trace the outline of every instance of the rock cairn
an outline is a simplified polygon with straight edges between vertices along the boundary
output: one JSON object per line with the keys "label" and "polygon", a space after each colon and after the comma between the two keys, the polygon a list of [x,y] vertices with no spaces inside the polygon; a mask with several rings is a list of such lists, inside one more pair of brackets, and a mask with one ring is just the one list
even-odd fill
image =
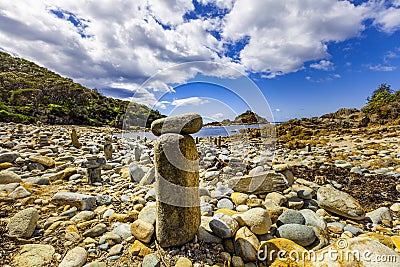
{"label": "rock cairn", "polygon": [[49,144],[49,142],[47,134],[42,134],[40,135],[39,136],[39,146],[43,147],[44,146],[48,146]]}
{"label": "rock cairn", "polygon": [[71,141],[72,145],[76,148],[79,148],[83,145],[79,142],[78,138],[77,133],[75,128],[74,127],[71,131]]}
{"label": "rock cairn", "polygon": [[112,143],[110,138],[106,138],[106,141],[105,139],[103,150],[104,148],[104,155],[107,161],[108,160],[112,159],[112,154],[113,150]]}
{"label": "rock cairn", "polygon": [[156,136],[160,136],[155,144],[154,150],[156,177],[156,203],[157,209],[156,232],[156,237],[159,243],[163,247],[168,247],[181,245],[186,243],[193,239],[199,227],[201,219],[200,209],[199,182],[199,156],[194,139],[189,135],[197,132],[203,127],[202,119],[200,115],[192,113],[174,116],[154,121],[151,126],[151,130]]}
{"label": "rock cairn", "polygon": [[82,162],[82,167],[87,168],[87,182],[90,184],[101,182],[101,166],[106,164],[106,160],[104,158],[96,156],[97,155],[89,155],[86,157],[86,161]]}

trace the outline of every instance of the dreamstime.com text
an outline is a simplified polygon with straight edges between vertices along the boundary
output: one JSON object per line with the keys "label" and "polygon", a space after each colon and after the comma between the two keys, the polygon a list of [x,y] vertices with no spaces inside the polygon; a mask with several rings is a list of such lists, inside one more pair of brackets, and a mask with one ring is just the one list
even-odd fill
{"label": "dreamstime.com text", "polygon": [[386,263],[395,263],[400,260],[398,256],[394,255],[376,255],[372,252],[368,250],[361,251],[355,250],[341,250],[347,247],[347,243],[342,240],[338,242],[338,247],[340,250],[333,248],[332,247],[322,252],[317,253],[311,250],[299,251],[294,250],[290,251],[280,250],[272,250],[272,249],[268,251],[266,246],[258,251],[258,260],[263,261],[274,261],[274,259],[278,259],[282,261],[303,262],[322,262],[326,260],[337,262],[337,261],[344,262],[363,262]]}

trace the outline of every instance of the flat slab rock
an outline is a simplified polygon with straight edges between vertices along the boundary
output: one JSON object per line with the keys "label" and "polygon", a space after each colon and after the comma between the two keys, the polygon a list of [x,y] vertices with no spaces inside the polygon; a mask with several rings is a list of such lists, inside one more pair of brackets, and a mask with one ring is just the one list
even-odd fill
{"label": "flat slab rock", "polygon": [[52,258],[55,252],[54,247],[50,245],[34,244],[27,244],[22,246],[20,250],[13,260],[14,266],[19,267],[33,266],[40,267],[51,266]]}
{"label": "flat slab rock", "polygon": [[52,198],[52,202],[57,204],[74,206],[81,210],[93,210],[96,205],[96,200],[95,196],[87,195],[78,193],[66,192],[57,192]]}
{"label": "flat slab rock", "polygon": [[154,121],[151,125],[151,130],[154,135],[159,136],[162,134],[167,133],[191,134],[198,132],[203,127],[203,122],[202,118],[199,114],[195,113],[186,113],[188,114],[183,114],[160,119]]}
{"label": "flat slab rock", "polygon": [[325,186],[318,189],[317,194],[317,200],[320,207],[326,210],[341,216],[351,219],[357,220],[361,220],[365,218],[365,212],[361,205],[358,202],[358,201],[348,194],[334,188],[330,186]]}
{"label": "flat slab rock", "polygon": [[277,191],[282,191],[289,187],[286,179],[283,174],[269,171],[267,172],[263,172],[252,175],[243,176],[241,177],[234,177],[230,179],[227,186],[236,192],[258,194],[267,193]]}

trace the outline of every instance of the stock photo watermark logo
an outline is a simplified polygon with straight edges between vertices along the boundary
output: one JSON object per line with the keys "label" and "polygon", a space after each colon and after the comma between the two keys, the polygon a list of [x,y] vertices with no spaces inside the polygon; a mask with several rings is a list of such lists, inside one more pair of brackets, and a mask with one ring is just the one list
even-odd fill
{"label": "stock photo watermark logo", "polygon": [[277,260],[287,263],[297,263],[304,266],[309,266],[308,264],[325,262],[337,262],[349,264],[354,264],[356,267],[359,262],[380,264],[378,263],[397,263],[399,260],[399,256],[393,255],[378,255],[371,250],[367,249],[362,251],[357,249],[351,249],[347,239],[339,238],[334,245],[318,251],[297,249],[287,250],[276,248],[263,244],[257,254],[259,262],[265,262],[268,264]]}
{"label": "stock photo watermark logo", "polygon": [[[255,83],[244,74],[227,65],[211,62],[196,61],[177,65],[156,73],[138,88],[132,98],[134,100],[143,95],[147,95],[151,101],[147,103],[150,108],[164,110],[167,116],[161,129],[157,129],[161,133],[166,129],[173,128],[175,133],[179,133],[188,121],[181,120],[179,125],[173,125],[177,120],[170,121],[169,117],[184,113],[193,112],[201,114],[203,122],[217,122],[216,117],[213,117],[212,112],[218,114],[221,119],[223,114],[229,114],[237,116],[247,109],[266,118],[269,123],[263,131],[259,130],[261,139],[268,143],[268,150],[272,161],[274,153],[276,138],[274,118],[269,105],[264,95]],[[193,149],[182,145],[183,139],[176,136],[170,138],[168,145],[162,145],[163,155],[174,168],[177,175],[184,173],[193,173],[198,175],[199,169],[199,163],[204,155],[188,158],[187,155],[193,155],[184,150]],[[157,183],[164,188],[168,188],[169,195],[157,195],[157,200],[178,207],[184,207],[199,206],[199,201],[191,198],[198,196],[198,187],[183,186],[179,184],[172,183],[156,171]],[[154,115],[150,111],[147,117],[138,119],[136,115],[137,106],[133,102],[128,107],[123,123],[123,130],[122,139],[131,144],[133,139],[131,135],[132,129],[149,128]],[[188,71],[193,72],[193,76],[189,80],[178,84],[174,84],[166,90],[159,90],[154,87],[166,82],[169,77]],[[179,99],[175,96],[177,91],[183,89],[189,90],[193,87],[213,88],[211,93],[210,89],[195,92],[196,97],[192,97]],[[247,127],[243,125],[243,130],[239,129],[236,133],[241,134],[240,144],[243,148],[254,145],[247,131]],[[216,79],[214,75],[206,76],[202,74],[199,78],[196,74],[205,72],[229,73],[232,79]],[[142,131],[136,134],[144,138],[156,138],[147,131]],[[227,136],[231,134],[229,126],[221,126]],[[253,182],[252,187],[258,187]],[[136,145],[129,145],[131,149]],[[154,144],[157,148],[157,139]],[[202,138],[207,140],[207,136]],[[208,140],[211,145],[212,140]]]}

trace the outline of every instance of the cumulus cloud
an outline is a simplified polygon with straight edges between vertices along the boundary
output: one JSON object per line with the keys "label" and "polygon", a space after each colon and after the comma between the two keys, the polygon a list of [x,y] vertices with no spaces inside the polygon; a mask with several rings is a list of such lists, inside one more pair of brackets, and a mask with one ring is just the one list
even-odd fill
{"label": "cumulus cloud", "polygon": [[210,101],[206,99],[203,99],[199,97],[188,97],[190,98],[177,99],[173,100],[171,104],[171,105],[176,106],[185,106],[189,105],[198,106],[200,105],[209,103]]}
{"label": "cumulus cloud", "polygon": [[230,13],[225,18],[225,26],[223,32],[224,38],[235,42],[247,36],[250,41],[240,53],[241,62],[247,69],[257,72],[265,72],[267,76],[271,77],[297,71],[303,68],[304,62],[323,58],[328,56],[327,47],[327,42],[333,41],[338,42],[357,35],[364,29],[364,6],[356,6],[347,1],[334,1],[330,0],[312,1],[305,1],[291,0],[287,1],[257,0],[251,1],[251,6],[247,0],[238,0]]}
{"label": "cumulus cloud", "polygon": [[[198,12],[192,0],[149,1],[145,0],[120,0],[112,1],[104,0],[90,1],[44,0],[40,1],[22,0],[14,1],[0,0],[0,47],[4,50],[36,62],[61,74],[72,78],[88,87],[129,89],[134,93],[131,99],[149,105],[157,103],[158,94],[173,91],[171,84],[183,83],[199,74],[223,78],[235,78],[241,73],[258,73],[262,77],[270,78],[306,68],[305,62],[316,61],[309,67],[328,70],[333,67],[327,59],[329,42],[338,42],[360,35],[365,28],[365,19],[372,19],[375,27],[390,34],[400,29],[400,0],[391,1],[371,0],[363,4],[355,4],[350,1],[320,0],[289,0],[285,1],[263,0],[196,0],[198,4],[222,9],[218,16],[204,14],[190,18],[186,15]],[[159,103],[161,109],[170,103]]]}
{"label": "cumulus cloud", "polygon": [[322,60],[317,63],[314,63],[310,65],[310,67],[315,69],[327,71],[332,70],[334,70],[334,64],[331,62],[327,60]]}
{"label": "cumulus cloud", "polygon": [[367,12],[367,16],[374,20],[374,24],[383,31],[390,34],[400,29],[400,1],[398,0],[393,1],[375,0],[371,0],[365,5],[368,7]]}

